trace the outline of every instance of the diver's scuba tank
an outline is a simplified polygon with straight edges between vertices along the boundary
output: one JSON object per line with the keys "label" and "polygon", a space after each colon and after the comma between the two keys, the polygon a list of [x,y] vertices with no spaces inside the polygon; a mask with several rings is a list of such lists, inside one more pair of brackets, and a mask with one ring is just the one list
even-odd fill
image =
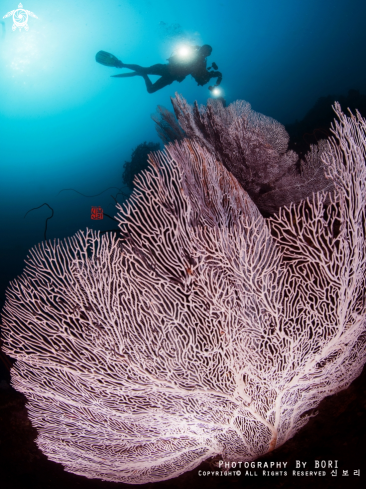
{"label": "diver's scuba tank", "polygon": [[97,62],[101,64],[106,66],[111,67],[121,68],[123,65],[121,61],[113,55],[107,52],[103,51],[99,51],[96,55],[95,58]]}

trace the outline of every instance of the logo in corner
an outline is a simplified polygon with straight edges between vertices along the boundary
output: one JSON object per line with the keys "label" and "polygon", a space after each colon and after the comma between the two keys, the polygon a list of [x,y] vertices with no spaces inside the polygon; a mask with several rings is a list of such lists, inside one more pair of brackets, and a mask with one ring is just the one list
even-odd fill
{"label": "logo in corner", "polygon": [[23,6],[20,2],[17,9],[9,12],[5,15],[2,17],[5,18],[10,17],[12,14],[13,18],[13,24],[12,29],[14,32],[18,26],[19,28],[20,32],[23,27],[27,32],[29,29],[29,27],[27,23],[28,21],[28,16],[31,16],[38,19],[38,17],[32,12],[23,9]]}

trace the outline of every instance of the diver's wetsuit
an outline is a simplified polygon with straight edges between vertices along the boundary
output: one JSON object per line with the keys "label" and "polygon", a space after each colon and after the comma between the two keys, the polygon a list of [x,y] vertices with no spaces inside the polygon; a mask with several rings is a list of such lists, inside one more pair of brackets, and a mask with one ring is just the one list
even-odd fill
{"label": "diver's wetsuit", "polygon": [[[190,61],[184,61],[175,56],[169,57],[169,64],[156,64],[146,68],[139,65],[122,63],[122,67],[133,70],[133,73],[114,75],[114,77],[122,77],[143,76],[148,93],[153,93],[168,85],[175,81],[182,82],[190,74],[198,84],[202,86],[209,82],[210,78],[218,78],[214,86],[218,86],[222,80],[222,74],[218,71],[208,71],[212,68],[207,69],[206,64],[206,58],[209,54],[205,53],[201,53],[197,46],[194,58]],[[161,77],[153,84],[147,75],[157,75]]]}

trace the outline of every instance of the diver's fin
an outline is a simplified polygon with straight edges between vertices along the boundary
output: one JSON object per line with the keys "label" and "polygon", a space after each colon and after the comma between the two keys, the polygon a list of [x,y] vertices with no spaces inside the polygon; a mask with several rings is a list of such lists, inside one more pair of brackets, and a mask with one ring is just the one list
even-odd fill
{"label": "diver's fin", "polygon": [[116,75],[112,75],[111,77],[128,77],[139,76],[143,76],[140,73],[136,72],[130,72],[132,73],[128,73]]}
{"label": "diver's fin", "polygon": [[106,66],[113,67],[122,68],[124,64],[113,55],[107,52],[103,51],[99,51],[96,55],[95,58],[97,62]]}

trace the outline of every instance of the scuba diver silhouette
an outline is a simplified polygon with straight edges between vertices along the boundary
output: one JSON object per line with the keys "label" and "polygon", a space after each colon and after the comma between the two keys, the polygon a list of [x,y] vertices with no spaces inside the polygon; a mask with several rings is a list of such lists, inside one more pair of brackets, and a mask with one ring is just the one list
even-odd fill
{"label": "scuba diver silhouette", "polygon": [[[206,58],[212,53],[212,47],[208,45],[204,45],[200,47],[196,46],[187,49],[186,56],[176,54],[168,58],[169,63],[165,64],[156,64],[149,67],[141,67],[140,65],[123,63],[111,54],[104,51],[99,51],[96,55],[97,62],[106,66],[129,69],[134,71],[131,73],[127,73],[111,76],[119,78],[138,76],[143,76],[148,93],[153,93],[176,81],[181,82],[190,74],[198,84],[202,86],[209,82],[210,78],[217,78],[216,84],[208,87],[211,92],[222,82],[222,74],[218,70],[217,64],[213,62],[211,67],[206,68]],[[157,75],[161,77],[153,84],[147,75]]]}

